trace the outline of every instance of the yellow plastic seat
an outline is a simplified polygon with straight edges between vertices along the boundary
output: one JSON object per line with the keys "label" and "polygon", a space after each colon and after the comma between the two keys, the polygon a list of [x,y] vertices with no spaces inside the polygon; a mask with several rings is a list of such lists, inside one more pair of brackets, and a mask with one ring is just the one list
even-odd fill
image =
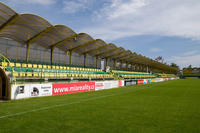
{"label": "yellow plastic seat", "polygon": [[15,63],[11,63],[13,62],[9,63],[10,68],[11,67],[14,67],[15,65]]}
{"label": "yellow plastic seat", "polygon": [[51,69],[51,65],[47,65],[47,68],[50,69]]}
{"label": "yellow plastic seat", "polygon": [[21,64],[19,63],[15,63],[16,68],[17,67],[21,67]]}
{"label": "yellow plastic seat", "polygon": [[3,66],[7,67],[8,65],[8,63],[6,62],[1,62],[1,66]]}
{"label": "yellow plastic seat", "polygon": [[38,65],[37,64],[33,64],[33,68],[38,68]]}
{"label": "yellow plastic seat", "polygon": [[21,77],[25,77],[25,72],[20,72],[19,75]]}
{"label": "yellow plastic seat", "polygon": [[39,63],[38,68],[42,69],[42,64],[41,66]]}
{"label": "yellow plastic seat", "polygon": [[28,72],[26,73],[27,77],[32,77],[32,73],[30,72]]}
{"label": "yellow plastic seat", "polygon": [[56,69],[60,69],[60,66],[56,66]]}
{"label": "yellow plastic seat", "polygon": [[47,69],[47,65],[43,65],[43,68],[46,69]]}
{"label": "yellow plastic seat", "polygon": [[26,69],[27,65],[28,64],[23,63],[22,66],[23,67],[25,67]]}
{"label": "yellow plastic seat", "polygon": [[32,64],[27,64],[28,69],[29,68],[32,68],[33,67]]}
{"label": "yellow plastic seat", "polygon": [[44,77],[46,78],[50,77],[49,74],[50,73],[43,73],[45,74]]}
{"label": "yellow plastic seat", "polygon": [[60,73],[60,77],[63,77],[61,78],[65,77],[65,74],[64,73]]}
{"label": "yellow plastic seat", "polygon": [[50,73],[50,75],[49,75],[51,78],[55,76],[55,73]]}
{"label": "yellow plastic seat", "polygon": [[33,73],[34,78],[35,77],[39,77],[39,73]]}
{"label": "yellow plastic seat", "polygon": [[12,76],[14,77],[18,77],[18,75],[19,77],[18,72],[12,72]]}

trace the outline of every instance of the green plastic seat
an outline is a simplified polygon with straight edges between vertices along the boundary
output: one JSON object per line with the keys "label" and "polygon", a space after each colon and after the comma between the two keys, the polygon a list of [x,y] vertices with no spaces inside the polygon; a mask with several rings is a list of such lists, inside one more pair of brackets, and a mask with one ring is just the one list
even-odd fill
{"label": "green plastic seat", "polygon": [[27,70],[27,68],[23,68],[22,66],[21,70],[22,72],[26,72]]}
{"label": "green plastic seat", "polygon": [[12,67],[6,67],[7,72],[8,71],[12,71]]}
{"label": "green plastic seat", "polygon": [[22,69],[18,67],[14,67],[14,71],[20,72],[21,70]]}

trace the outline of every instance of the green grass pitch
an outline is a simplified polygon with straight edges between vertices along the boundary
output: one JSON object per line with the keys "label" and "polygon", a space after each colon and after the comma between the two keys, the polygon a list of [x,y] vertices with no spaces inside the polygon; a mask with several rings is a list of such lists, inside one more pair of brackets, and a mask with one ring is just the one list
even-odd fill
{"label": "green grass pitch", "polygon": [[0,103],[0,133],[8,132],[15,133],[43,133],[47,132],[54,133],[73,133],[77,132],[86,133],[200,133],[200,79],[184,79],[180,80],[159,83],[155,83],[146,85],[133,86],[101,91],[72,94],[60,96],[44,97],[13,101],[2,103]]}

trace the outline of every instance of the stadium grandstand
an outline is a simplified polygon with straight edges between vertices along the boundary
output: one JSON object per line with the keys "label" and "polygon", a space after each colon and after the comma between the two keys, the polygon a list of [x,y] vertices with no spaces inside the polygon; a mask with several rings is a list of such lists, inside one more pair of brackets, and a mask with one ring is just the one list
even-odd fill
{"label": "stadium grandstand", "polygon": [[194,68],[190,67],[192,68],[183,68],[182,75],[183,78],[190,77],[196,77],[200,78],[200,68]]}
{"label": "stadium grandstand", "polygon": [[[17,13],[6,5],[0,2],[0,66],[1,64],[0,73],[0,99],[12,99],[12,86],[24,84],[49,83],[59,83],[101,81],[128,80],[144,79],[167,78],[176,78],[177,69],[171,67],[165,64],[156,61],[144,56],[123,48],[124,47],[118,47],[112,43],[107,43],[101,39],[95,39],[86,33],[77,33],[65,25],[53,25],[42,17],[32,14],[19,14]],[[17,93],[24,92],[24,88],[18,91]]]}

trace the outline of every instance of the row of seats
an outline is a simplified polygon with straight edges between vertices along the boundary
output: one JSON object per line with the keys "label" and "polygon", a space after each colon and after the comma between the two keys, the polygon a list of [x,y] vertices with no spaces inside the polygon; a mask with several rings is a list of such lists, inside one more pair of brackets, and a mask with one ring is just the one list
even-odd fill
{"label": "row of seats", "polygon": [[114,77],[110,74],[106,72],[104,72],[100,69],[89,68],[85,68],[79,67],[81,68],[75,67],[59,66],[49,65],[33,64],[17,63],[13,63],[1,62],[0,65],[4,67],[6,71],[10,72],[10,76],[19,77],[38,78],[68,78],[72,77],[83,78],[112,78]]}
{"label": "row of seats", "polygon": [[163,78],[167,78],[176,77],[176,75],[172,74],[159,74],[161,73],[157,74],[159,76],[157,77]]}
{"label": "row of seats", "polygon": [[150,74],[145,72],[140,72],[128,71],[124,71],[116,70],[112,70],[113,73],[122,74],[128,74],[126,75],[133,74]]}
{"label": "row of seats", "polygon": [[155,78],[155,76],[153,75],[120,75],[120,77],[125,78]]}
{"label": "row of seats", "polygon": [[107,74],[106,72],[102,72],[101,70],[101,72],[97,71],[82,71],[67,69],[47,69],[33,68],[17,67],[6,67],[7,72],[8,71],[9,71],[13,72],[11,71],[19,72],[36,72],[51,73],[68,73],[83,74]]}
{"label": "row of seats", "polygon": [[155,78],[155,75],[149,73],[141,72],[126,71],[113,70],[112,72],[115,74],[116,74],[121,77],[124,78]]}
{"label": "row of seats", "polygon": [[46,73],[46,72],[44,73],[40,72],[42,73],[36,72],[13,72],[11,73],[13,77],[18,77],[16,78],[20,77],[35,78],[71,78],[69,77],[78,78],[112,78],[112,75],[108,74],[83,74],[67,73]]}
{"label": "row of seats", "polygon": [[2,62],[1,61],[0,65],[6,67],[19,67],[28,68],[32,68],[47,69],[60,69],[69,70],[84,71],[89,71],[102,72],[102,71],[101,69],[89,68],[75,67],[71,67],[56,65],[50,65],[34,64],[18,63],[10,62],[12,63]]}

